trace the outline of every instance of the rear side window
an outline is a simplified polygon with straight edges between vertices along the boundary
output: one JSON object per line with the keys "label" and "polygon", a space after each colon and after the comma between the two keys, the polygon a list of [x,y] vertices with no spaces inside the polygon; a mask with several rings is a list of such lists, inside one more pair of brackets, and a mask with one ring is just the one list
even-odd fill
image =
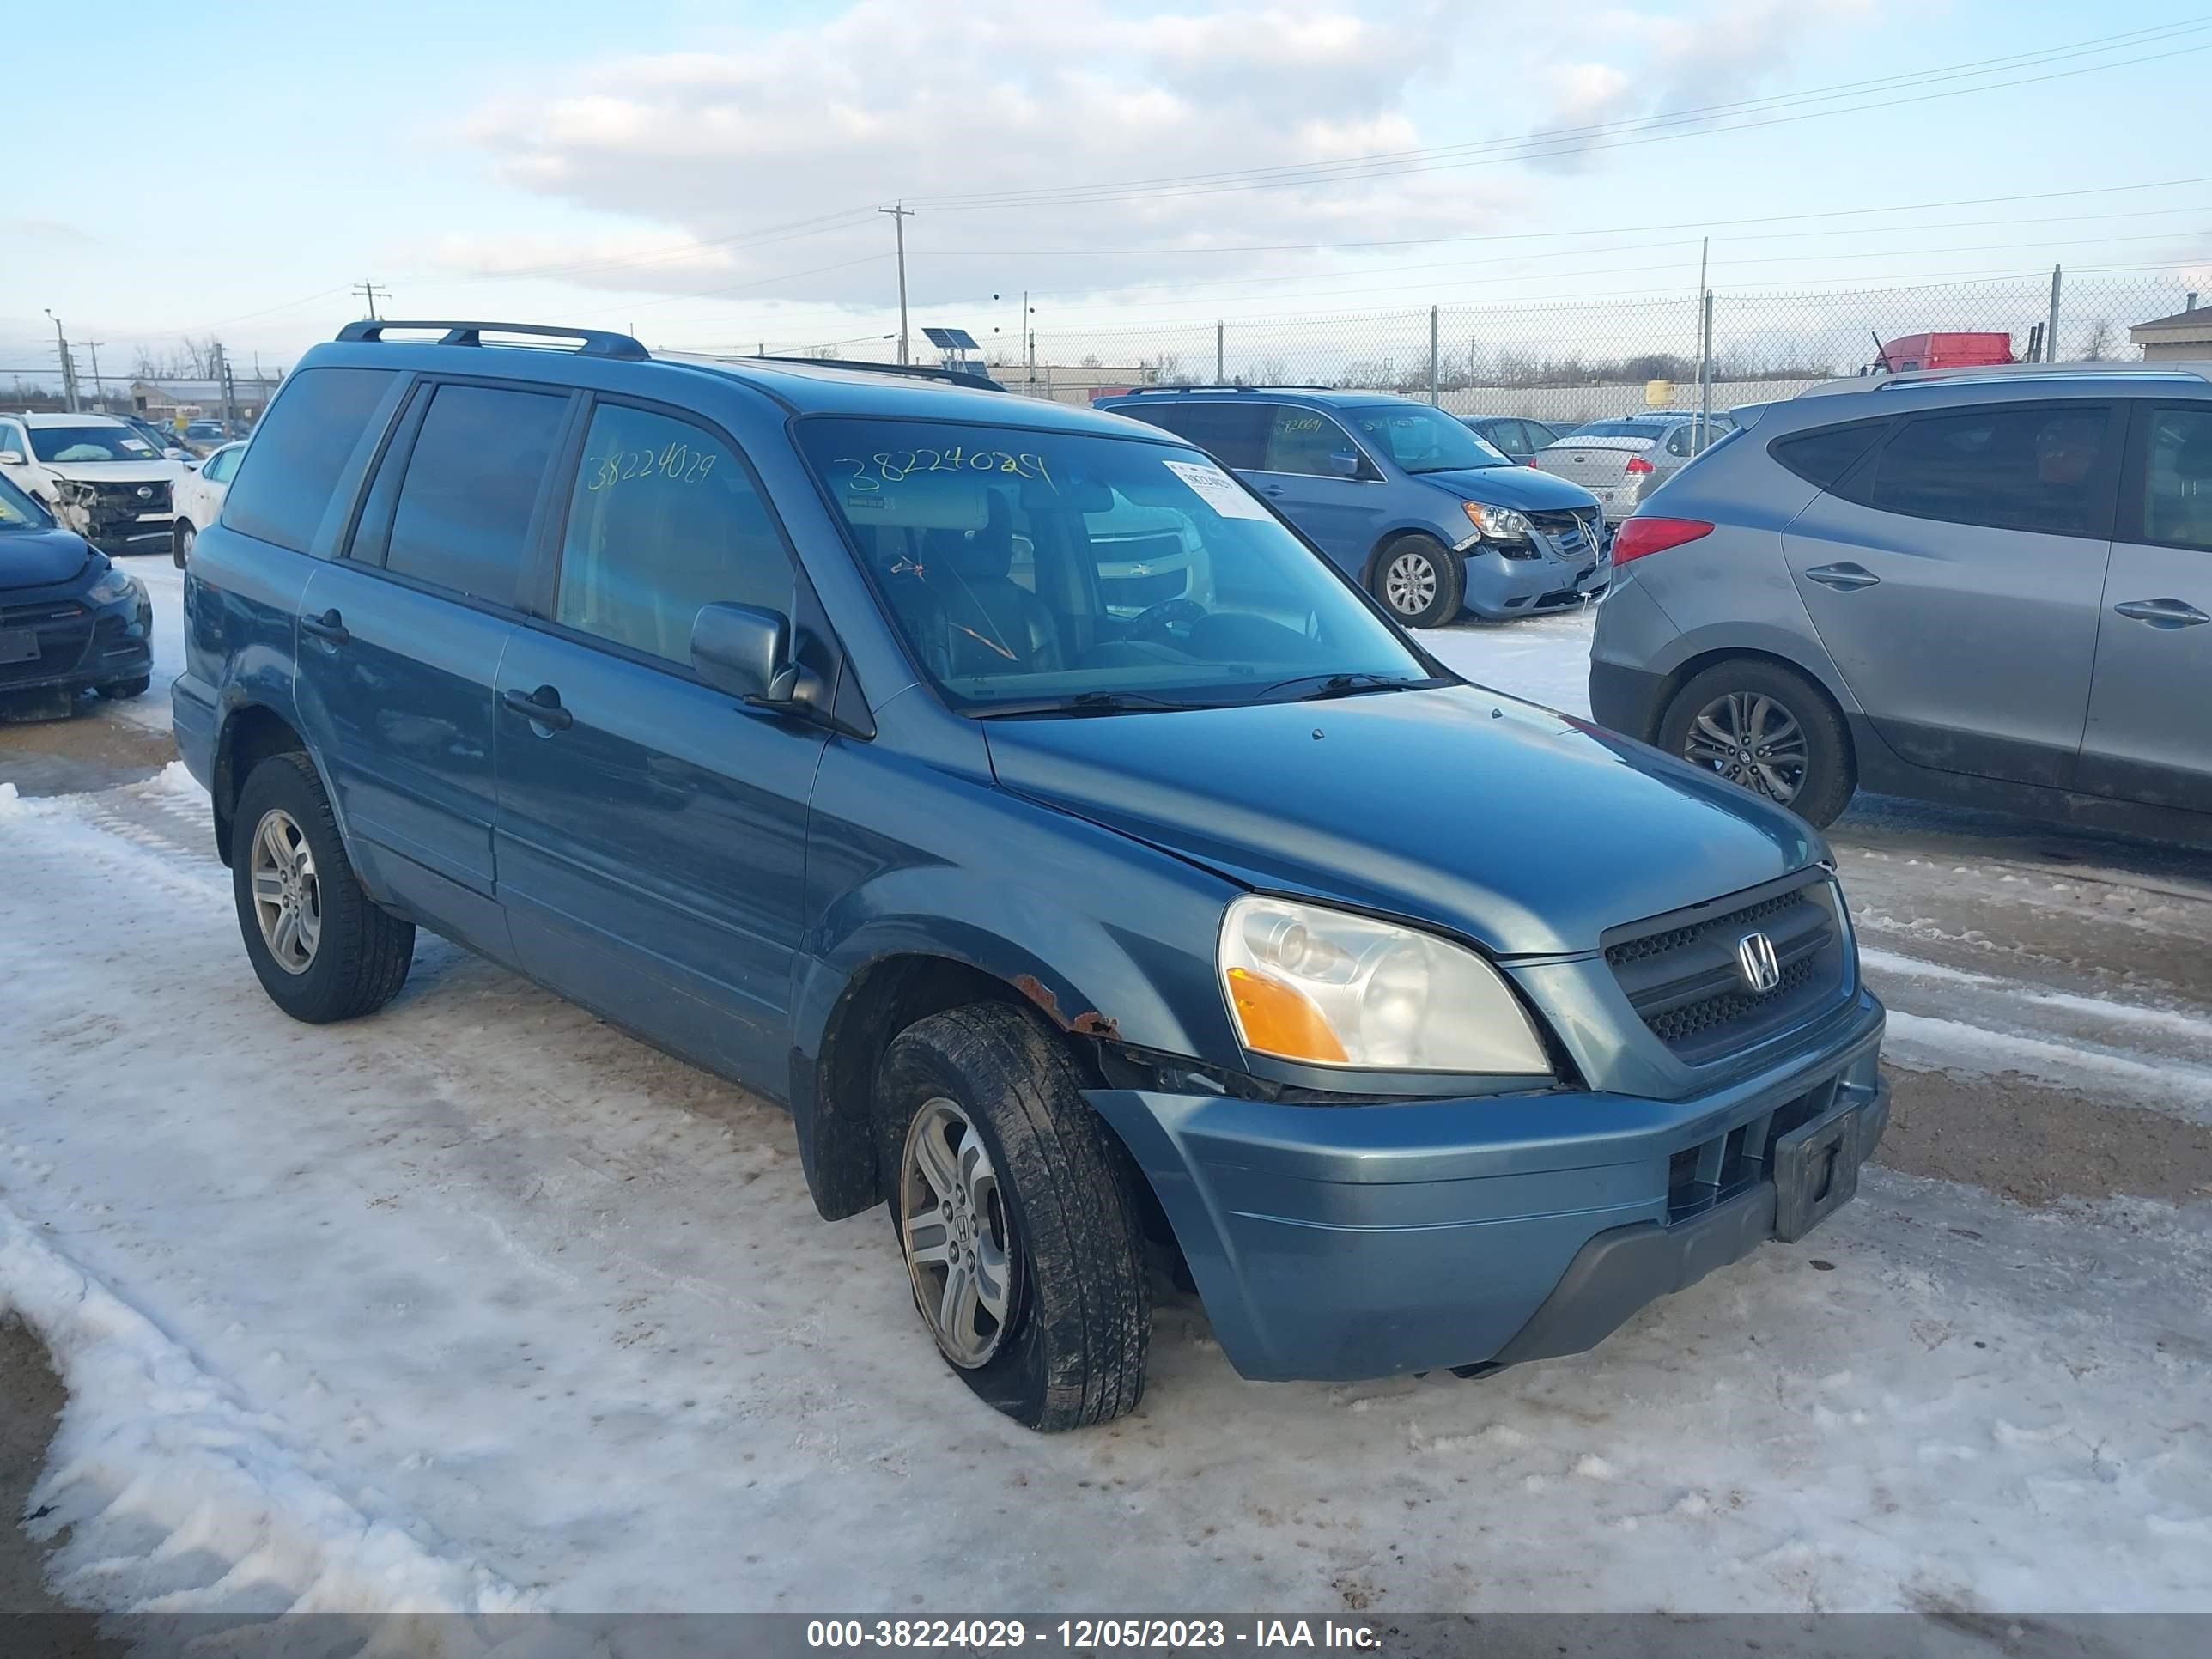
{"label": "rear side window", "polygon": [[319,526],[350,459],[368,434],[370,422],[397,380],[395,370],[323,367],[302,370],[291,378],[264,417],[251,447],[250,464],[242,464],[223,505],[222,523],[246,534],[301,553],[313,550]]}
{"label": "rear side window", "polygon": [[2150,416],[2142,512],[2145,538],[2152,542],[2212,551],[2212,407],[2155,409]]}
{"label": "rear side window", "polygon": [[475,386],[446,385],[437,387],[412,450],[398,498],[385,564],[392,571],[502,605],[515,604],[530,526],[568,408],[565,396]]}
{"label": "rear side window", "polygon": [[1270,422],[1278,406],[1240,401],[1200,401],[1163,398],[1121,408],[1117,412],[1133,416],[1182,436],[1234,470],[1261,470]]}
{"label": "rear side window", "polygon": [[1776,440],[1769,447],[1769,453],[1792,473],[1823,489],[1832,489],[1872,448],[1886,428],[1886,422],[1872,422],[1813,430]]}
{"label": "rear side window", "polygon": [[557,592],[556,618],[563,624],[672,662],[690,664],[692,629],[700,609],[708,603],[741,603],[790,615],[793,609],[793,571],[778,530],[746,467],[719,436],[691,422],[641,409],[606,404],[595,411],[571,495]]}
{"label": "rear side window", "polygon": [[1870,466],[1853,477],[1848,494],[1880,511],[1994,528],[2100,538],[2107,534],[2111,490],[2116,471],[2107,406],[2023,404],[1920,417],[1908,422],[1881,449]]}

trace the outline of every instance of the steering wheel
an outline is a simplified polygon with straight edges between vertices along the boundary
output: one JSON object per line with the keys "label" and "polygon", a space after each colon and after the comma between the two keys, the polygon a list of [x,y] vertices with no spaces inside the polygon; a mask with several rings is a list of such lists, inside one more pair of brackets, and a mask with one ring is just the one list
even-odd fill
{"label": "steering wheel", "polygon": [[1203,605],[1186,596],[1179,596],[1158,603],[1147,608],[1131,619],[1127,627],[1124,638],[1134,641],[1164,635],[1168,628],[1177,623],[1198,621],[1210,614]]}

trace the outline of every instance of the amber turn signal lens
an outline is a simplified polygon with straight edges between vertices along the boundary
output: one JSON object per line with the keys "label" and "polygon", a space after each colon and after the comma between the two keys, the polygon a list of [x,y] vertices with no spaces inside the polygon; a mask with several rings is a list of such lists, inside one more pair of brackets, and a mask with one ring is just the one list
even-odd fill
{"label": "amber turn signal lens", "polygon": [[1347,1054],[1318,1007],[1302,993],[1276,980],[1237,966],[1230,968],[1226,975],[1239,1025],[1249,1048],[1282,1057],[1330,1064],[1345,1064]]}

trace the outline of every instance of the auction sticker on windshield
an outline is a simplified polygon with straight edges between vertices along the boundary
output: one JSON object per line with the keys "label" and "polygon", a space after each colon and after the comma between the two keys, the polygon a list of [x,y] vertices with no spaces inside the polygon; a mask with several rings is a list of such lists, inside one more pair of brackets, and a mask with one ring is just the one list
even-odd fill
{"label": "auction sticker on windshield", "polygon": [[1163,463],[1221,517],[1267,520],[1270,516],[1263,507],[1217,466],[1210,464],[1167,460]]}

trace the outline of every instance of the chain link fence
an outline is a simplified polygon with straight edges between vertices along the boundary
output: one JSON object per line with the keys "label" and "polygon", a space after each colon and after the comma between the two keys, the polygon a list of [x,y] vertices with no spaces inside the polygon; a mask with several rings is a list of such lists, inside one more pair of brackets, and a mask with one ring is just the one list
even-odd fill
{"label": "chain link fence", "polygon": [[[1648,398],[1694,407],[1703,356],[1698,301],[1688,295],[1674,299],[1417,309],[1154,324],[1128,322],[1038,329],[1030,357],[993,352],[989,372],[1013,391],[1079,404],[1098,392],[1134,384],[1302,385],[1385,391],[1436,401],[1454,412],[1573,422],[1646,407]],[[2177,279],[2022,277],[1856,290],[1714,294],[1710,368],[1714,409],[1789,396],[1813,383],[1856,374],[1874,363],[1879,343],[1919,333],[2002,333],[2014,358],[2138,360],[2130,326],[2181,311],[2194,300]]]}

